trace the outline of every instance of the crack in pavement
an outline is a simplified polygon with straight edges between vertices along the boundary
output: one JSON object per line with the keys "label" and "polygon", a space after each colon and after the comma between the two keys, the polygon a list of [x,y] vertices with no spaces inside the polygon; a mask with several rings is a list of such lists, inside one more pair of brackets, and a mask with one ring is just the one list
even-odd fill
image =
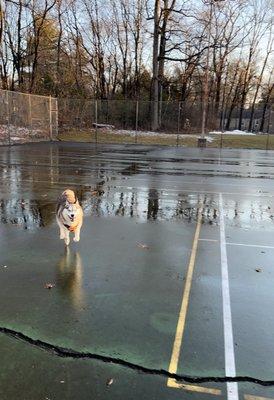
{"label": "crack in pavement", "polygon": [[216,383],[239,382],[248,382],[257,384],[263,386],[270,386],[274,385],[274,380],[263,380],[247,376],[225,377],[203,377],[175,374],[163,369],[155,369],[146,367],[117,358],[88,352],[80,352],[69,348],[65,348],[42,341],[38,339],[34,339],[20,332],[4,327],[0,327],[0,333],[4,334],[17,340],[19,340],[58,356],[63,358],[84,359],[92,359],[102,361],[102,362],[115,364],[124,367],[143,373],[174,379],[179,382],[196,383],[214,382]]}

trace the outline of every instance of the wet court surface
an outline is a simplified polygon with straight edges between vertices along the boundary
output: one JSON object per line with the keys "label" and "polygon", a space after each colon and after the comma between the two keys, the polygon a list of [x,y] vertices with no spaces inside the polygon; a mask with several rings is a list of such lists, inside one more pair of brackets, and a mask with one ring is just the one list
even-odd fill
{"label": "wet court surface", "polygon": [[[0,353],[0,400],[127,399],[194,399],[263,400],[274,399],[274,185],[274,152],[239,150],[183,149],[140,146],[55,143],[2,147],[0,154],[1,193],[0,208]],[[79,244],[72,243],[67,250],[59,239],[55,216],[56,198],[66,188],[75,189],[83,207],[85,216]],[[53,289],[45,289],[45,283],[53,283]]]}

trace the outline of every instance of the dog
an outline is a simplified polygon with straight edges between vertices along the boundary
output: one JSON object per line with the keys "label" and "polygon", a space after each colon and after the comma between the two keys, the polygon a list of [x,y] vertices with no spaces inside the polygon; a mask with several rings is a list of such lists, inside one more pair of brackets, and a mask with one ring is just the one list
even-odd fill
{"label": "dog", "polygon": [[73,240],[78,243],[80,239],[80,232],[83,222],[83,211],[75,194],[71,189],[66,189],[58,199],[56,214],[56,218],[58,225],[60,229],[60,239],[64,239],[65,245],[68,246],[70,242],[70,232],[74,232],[74,236]]}

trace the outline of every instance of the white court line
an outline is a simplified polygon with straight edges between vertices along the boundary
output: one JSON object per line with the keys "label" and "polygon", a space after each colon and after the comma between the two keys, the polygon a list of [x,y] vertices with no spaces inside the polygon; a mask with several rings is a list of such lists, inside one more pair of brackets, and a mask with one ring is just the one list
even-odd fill
{"label": "white court line", "polygon": [[[219,197],[220,227],[220,239],[221,261],[222,290],[223,306],[223,316],[224,336],[225,358],[225,370],[226,376],[232,377],[236,377],[235,359],[232,323],[231,311],[230,296],[229,284],[228,269],[227,254],[226,250],[225,227],[224,219],[223,202],[222,194],[220,192]],[[238,386],[237,382],[227,382],[227,400],[239,400],[238,391]]]}
{"label": "white court line", "polygon": [[[263,245],[257,244],[250,244],[240,243],[230,242],[226,242],[226,245],[236,246],[247,247],[261,248],[270,249],[274,249],[274,246]],[[210,242],[215,243],[220,241],[215,239],[214,239],[200,238],[199,241]]]}
{"label": "white court line", "polygon": [[245,244],[241,243],[227,242],[226,244],[228,245],[237,246],[250,247],[259,248],[274,249],[274,246],[261,245],[257,244]]}

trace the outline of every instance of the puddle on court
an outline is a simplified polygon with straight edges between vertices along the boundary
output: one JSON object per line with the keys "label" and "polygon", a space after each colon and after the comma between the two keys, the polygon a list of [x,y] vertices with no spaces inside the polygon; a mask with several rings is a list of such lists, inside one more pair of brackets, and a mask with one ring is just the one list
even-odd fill
{"label": "puddle on court", "polygon": [[[76,190],[77,194],[86,216],[108,217],[117,216],[129,218],[136,218],[142,222],[149,221],[155,221],[184,220],[192,222],[197,220],[198,210],[197,204],[203,204],[204,208],[203,217],[203,223],[217,224],[218,220],[218,216],[216,202],[212,196],[184,194],[169,195],[167,191],[152,189],[118,191],[114,188],[109,186],[99,185],[92,189],[84,187]],[[42,228],[55,222],[55,214],[56,202],[43,199],[37,200],[23,199],[0,200],[0,220],[2,224],[14,225],[26,229],[32,230]]]}
{"label": "puddle on court", "polygon": [[[174,193],[167,190],[158,190],[154,188],[128,188],[121,190],[110,184],[109,180],[104,179],[94,186],[78,186],[76,192],[86,216],[109,217],[117,216],[128,218],[135,218],[141,222],[150,221],[177,221],[184,220],[191,223],[197,221],[198,205],[203,206],[203,217],[202,222],[206,224],[215,225],[219,224],[218,199],[217,195]],[[55,223],[56,200],[51,198],[47,199],[47,195],[38,193],[39,200],[23,198],[4,199],[0,200],[0,220],[2,224],[14,225],[23,229],[36,230]],[[274,210],[270,200],[266,199],[253,200],[242,198],[238,201],[228,200],[224,202],[226,220],[229,225],[241,228],[245,228],[257,226],[274,225]]]}
{"label": "puddle on court", "polygon": [[[157,152],[154,148],[137,148],[132,149],[113,147],[109,153],[91,148],[82,149],[79,159],[75,156],[77,147],[61,146],[49,147],[28,157],[21,147],[0,155],[3,164],[0,173],[2,193],[7,195],[0,200],[0,223],[17,226],[24,229],[36,230],[55,223],[56,199],[65,188],[70,187],[76,190],[86,216],[97,216],[101,217],[116,216],[127,218],[135,218],[140,222],[150,221],[183,220],[192,222],[197,220],[198,204],[204,206],[203,223],[214,225],[218,224],[218,193],[210,195],[191,193],[185,193],[182,185],[182,192],[157,189],[151,187],[150,178],[155,177],[161,181],[161,175],[165,175],[166,180],[170,174],[179,180],[179,176],[188,175],[236,177],[241,176],[272,178],[271,169],[273,163],[260,157],[255,161],[251,160],[248,154],[243,154],[243,159],[211,157],[210,154],[197,157],[170,156],[169,150]],[[224,202],[227,223],[236,227],[244,227],[274,225],[274,211],[271,200],[261,197],[256,201],[241,196],[239,202],[228,200]],[[129,186],[132,175],[139,175],[138,179],[143,180],[142,187],[137,188]],[[118,180],[126,183],[127,187],[119,187]],[[207,191],[204,185],[202,190]],[[196,164],[195,171],[192,167]]]}
{"label": "puddle on court", "polygon": [[56,271],[56,285],[61,295],[68,298],[70,302],[75,309],[81,309],[84,305],[84,299],[83,276],[83,265],[81,256],[79,252],[71,251],[69,247],[65,247],[63,256],[60,259],[57,264]]}
{"label": "puddle on court", "polygon": [[230,200],[224,202],[225,216],[226,220],[226,224],[232,227],[236,227],[246,229],[253,228],[265,228],[269,227],[274,228],[274,209],[271,199],[262,199],[257,200],[246,198],[242,198],[240,201]]}

